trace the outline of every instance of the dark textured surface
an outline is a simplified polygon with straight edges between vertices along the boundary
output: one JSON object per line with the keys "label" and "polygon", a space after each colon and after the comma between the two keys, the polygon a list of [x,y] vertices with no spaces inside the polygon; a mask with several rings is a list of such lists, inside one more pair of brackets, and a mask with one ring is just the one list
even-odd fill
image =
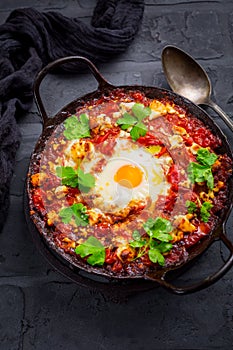
{"label": "dark textured surface", "polygon": [[[22,141],[17,157],[15,172],[11,186],[11,205],[6,224],[0,238],[0,350],[51,350],[55,349],[80,350],[125,350],[164,349],[169,350],[202,349],[227,350],[233,348],[233,268],[218,282],[204,291],[187,296],[174,296],[162,288],[158,288],[125,298],[116,295],[112,299],[97,290],[90,290],[76,285],[57,273],[36,250],[25,222],[23,211],[23,190],[30,154],[41,131],[40,117],[34,104],[30,111],[20,122]],[[160,58],[163,47],[168,44],[174,44],[187,51],[207,70],[213,84],[213,98],[231,117],[233,113],[233,1],[215,1],[147,0],[142,26],[135,40],[125,53],[113,60],[99,66],[101,71],[110,82],[117,84],[141,84],[168,87],[163,74]],[[44,99],[48,112],[52,115],[68,102],[94,89],[96,84],[93,78],[87,74],[74,76],[62,75],[48,77],[42,87]],[[40,1],[16,0],[2,0],[0,6],[0,23],[4,21],[12,10],[17,7],[32,6],[41,11],[56,10],[67,16],[73,16],[76,12],[88,24],[96,1],[90,0],[44,0]],[[227,255],[221,244],[217,243],[200,258],[189,272],[179,278],[180,283],[184,284],[208,275],[219,267]],[[209,114],[213,116],[233,145],[232,134],[212,111],[208,109]],[[227,224],[227,232],[232,238],[233,217],[232,214]]]}

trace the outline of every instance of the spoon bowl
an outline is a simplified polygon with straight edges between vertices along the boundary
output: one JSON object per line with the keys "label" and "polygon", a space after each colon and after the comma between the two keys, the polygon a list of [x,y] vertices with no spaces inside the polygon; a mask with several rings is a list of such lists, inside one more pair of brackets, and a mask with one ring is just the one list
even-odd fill
{"label": "spoon bowl", "polygon": [[162,63],[164,72],[167,80],[169,84],[173,91],[187,98],[196,104],[200,105],[202,104],[207,105],[215,110],[233,132],[233,123],[229,116],[214,102],[210,98],[212,89],[210,79],[205,71],[192,57],[182,50],[174,46],[167,46],[163,49],[162,56]]}

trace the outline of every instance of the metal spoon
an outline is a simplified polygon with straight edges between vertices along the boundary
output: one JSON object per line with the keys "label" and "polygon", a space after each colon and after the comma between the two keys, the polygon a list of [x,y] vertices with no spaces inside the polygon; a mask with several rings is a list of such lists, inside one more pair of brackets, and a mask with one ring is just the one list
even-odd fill
{"label": "metal spoon", "polygon": [[214,102],[210,99],[211,93],[211,83],[207,74],[203,68],[189,55],[185,52],[178,48],[174,46],[167,46],[163,49],[162,56],[162,63],[164,72],[168,82],[173,91],[187,98],[193,102],[199,105],[203,104],[208,106],[215,110],[220,116],[233,132],[233,122],[227,114]]}

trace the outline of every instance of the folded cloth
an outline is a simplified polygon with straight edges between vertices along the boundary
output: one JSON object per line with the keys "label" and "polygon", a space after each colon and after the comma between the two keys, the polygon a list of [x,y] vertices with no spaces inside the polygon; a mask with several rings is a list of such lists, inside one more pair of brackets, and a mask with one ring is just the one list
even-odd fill
{"label": "folded cloth", "polygon": [[[20,143],[20,134],[17,121],[24,113],[30,109],[32,102],[32,89],[35,76],[41,68],[50,62],[61,57],[72,55],[79,55],[87,57],[96,63],[105,61],[125,51],[134,38],[138,30],[143,14],[144,7],[143,0],[98,0],[94,10],[91,25],[87,25],[77,18],[68,18],[56,12],[41,13],[31,8],[14,10],[7,19],[5,23],[0,26],[0,170],[0,231],[5,221],[9,205],[9,187],[14,168],[16,153]],[[65,68],[70,70],[75,68],[71,65]]]}

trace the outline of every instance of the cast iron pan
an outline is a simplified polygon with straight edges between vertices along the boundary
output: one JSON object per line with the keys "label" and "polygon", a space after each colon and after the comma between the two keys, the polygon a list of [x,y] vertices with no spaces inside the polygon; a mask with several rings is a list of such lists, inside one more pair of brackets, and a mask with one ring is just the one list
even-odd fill
{"label": "cast iron pan", "polygon": [[[229,191],[229,196],[225,207],[217,224],[211,234],[196,245],[189,252],[189,257],[186,262],[178,266],[167,268],[162,268],[154,273],[146,274],[142,276],[114,276],[109,272],[101,268],[97,268],[83,262],[74,263],[68,254],[61,254],[55,246],[43,238],[30,218],[29,212],[31,203],[28,199],[29,189],[29,180],[27,180],[26,188],[27,194],[25,200],[25,210],[29,225],[35,242],[43,254],[55,268],[75,282],[83,284],[82,276],[88,275],[90,280],[94,281],[96,276],[100,278],[97,282],[98,286],[102,284],[101,279],[106,279],[111,282],[111,286],[115,286],[118,282],[122,289],[131,284],[132,288],[141,289],[148,289],[148,280],[150,286],[159,284],[175,294],[186,294],[200,290],[209,286],[222,277],[231,267],[233,263],[233,245],[226,235],[225,225],[231,210],[233,195],[233,179],[230,178],[228,187]],[[34,93],[36,102],[43,121],[43,130],[35,148],[29,167],[29,174],[31,169],[33,157],[34,157],[42,152],[48,139],[52,133],[55,127],[65,120],[69,114],[75,113],[77,107],[83,106],[86,102],[107,94],[111,91],[117,88],[122,88],[126,92],[134,89],[143,92],[148,98],[165,98],[184,108],[201,120],[222,140],[222,147],[221,151],[233,159],[231,149],[224,134],[208,115],[200,108],[188,100],[170,91],[156,87],[134,86],[121,86],[115,87],[104,79],[93,63],[84,57],[75,56],[58,59],[46,66],[37,76],[34,87]],[[47,74],[61,65],[79,63],[87,65],[93,74],[98,83],[98,89],[70,103],[53,117],[48,117],[40,95],[40,87],[41,83]],[[218,240],[222,241],[224,245],[228,248],[230,254],[226,262],[221,266],[219,270],[206,278],[195,284],[182,287],[175,286],[171,280],[191,264],[192,261],[203,253],[211,244]]]}

